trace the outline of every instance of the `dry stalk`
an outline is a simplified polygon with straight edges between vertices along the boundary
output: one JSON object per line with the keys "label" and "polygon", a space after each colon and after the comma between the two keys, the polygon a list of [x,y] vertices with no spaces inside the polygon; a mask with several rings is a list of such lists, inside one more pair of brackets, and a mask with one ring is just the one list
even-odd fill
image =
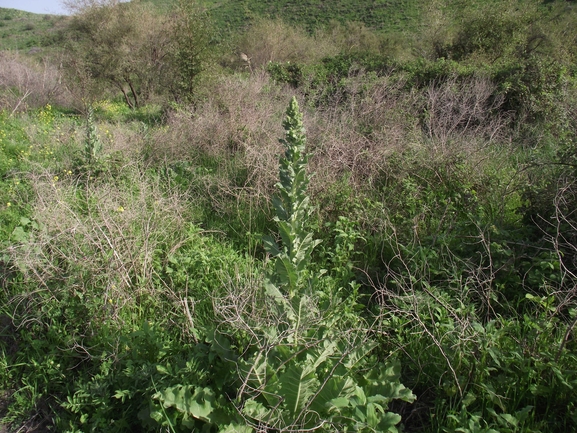
{"label": "dry stalk", "polygon": [[[575,181],[572,179],[560,178],[554,200],[554,214],[550,221],[542,219],[550,231],[544,231],[545,236],[552,245],[559,264],[561,276],[558,290],[555,294],[557,300],[556,313],[560,313],[565,309],[576,306],[577,290],[577,211],[575,207],[577,200],[577,190]],[[568,323],[555,358],[555,363],[559,360],[567,342],[570,338],[571,334],[577,325],[577,317]]]}

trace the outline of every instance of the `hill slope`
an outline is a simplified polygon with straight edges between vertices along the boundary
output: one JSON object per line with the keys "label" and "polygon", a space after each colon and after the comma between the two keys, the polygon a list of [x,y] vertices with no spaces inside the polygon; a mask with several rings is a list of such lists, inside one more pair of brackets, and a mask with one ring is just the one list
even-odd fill
{"label": "hill slope", "polygon": [[0,8],[0,50],[14,50],[27,51],[35,47],[47,46],[53,43],[58,27],[67,20],[65,16],[32,13],[14,9],[4,8]]}
{"label": "hill slope", "polygon": [[[323,0],[302,0],[298,1],[290,0],[205,0],[200,3],[210,11],[219,26],[232,31],[242,29],[254,16],[263,16],[273,18],[280,18],[288,22],[302,26],[310,30],[328,24],[333,20],[341,22],[352,21],[364,22],[367,26],[381,30],[398,30],[407,28],[417,23],[420,16],[420,11],[427,0],[335,0],[331,1]],[[176,0],[147,0],[162,7],[168,6]]]}
{"label": "hill slope", "polygon": [[272,0],[250,1],[246,0],[236,1],[230,0],[218,1],[214,0],[205,2],[218,23],[232,30],[242,28],[253,15],[280,18],[286,21],[303,26],[310,30],[327,24],[332,20],[343,22],[348,21],[356,21],[363,22],[370,27],[382,30],[398,30],[410,27],[418,21],[420,14],[420,8],[423,4],[423,0],[361,0],[357,1],[347,0],[328,1],[324,0],[304,0],[297,2],[289,0]]}

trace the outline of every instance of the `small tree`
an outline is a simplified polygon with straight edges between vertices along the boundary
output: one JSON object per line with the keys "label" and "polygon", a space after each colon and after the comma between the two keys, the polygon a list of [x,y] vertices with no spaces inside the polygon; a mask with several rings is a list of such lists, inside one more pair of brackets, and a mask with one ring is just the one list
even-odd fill
{"label": "small tree", "polygon": [[173,70],[173,79],[170,84],[175,99],[188,99],[193,95],[200,76],[210,65],[215,51],[212,43],[215,37],[214,27],[207,14],[192,2],[185,0],[178,0],[171,12],[171,17],[170,37],[171,41],[170,60]]}
{"label": "small tree", "polygon": [[144,2],[121,3],[115,0],[76,0],[69,6],[77,12],[72,19],[68,32],[67,55],[64,64],[69,75],[76,86],[89,89],[89,100],[101,95],[104,89],[115,89],[121,92],[127,105],[135,109],[156,95],[169,94],[176,99],[188,99],[197,85],[199,75],[208,67],[213,56],[210,43],[213,38],[212,26],[206,15],[188,1],[181,0],[166,14]]}
{"label": "small tree", "polygon": [[144,101],[161,88],[161,83],[167,69],[165,59],[170,41],[166,34],[166,23],[164,18],[147,5],[142,3],[128,3],[106,2],[108,3],[91,5],[73,17],[69,28],[70,38],[67,45],[67,58],[64,63],[70,75],[76,80],[82,77],[93,90],[93,94],[105,87],[113,87],[120,91],[129,107],[136,108]]}

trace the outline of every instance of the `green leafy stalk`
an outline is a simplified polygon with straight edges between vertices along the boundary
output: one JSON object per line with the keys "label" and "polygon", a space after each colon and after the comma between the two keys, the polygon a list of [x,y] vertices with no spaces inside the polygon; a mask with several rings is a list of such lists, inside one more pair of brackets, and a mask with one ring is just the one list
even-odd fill
{"label": "green leafy stalk", "polygon": [[96,162],[102,150],[102,144],[99,139],[93,117],[93,108],[90,104],[88,108],[86,120],[87,128],[87,132],[85,140],[85,145],[84,150],[86,163],[89,165]]}
{"label": "green leafy stalk", "polygon": [[306,279],[306,270],[310,262],[310,255],[315,246],[319,244],[320,240],[314,240],[312,233],[307,231],[306,225],[313,210],[307,192],[309,180],[306,171],[306,167],[308,160],[305,150],[306,139],[301,115],[296,98],[293,97],[287,110],[283,126],[285,130],[285,137],[279,141],[285,146],[284,157],[280,158],[279,181],[276,185],[280,194],[273,199],[276,215],[274,219],[277,222],[282,243],[280,246],[271,236],[264,236],[265,249],[275,258],[275,271],[271,278],[271,282],[284,288],[291,300],[303,286]]}

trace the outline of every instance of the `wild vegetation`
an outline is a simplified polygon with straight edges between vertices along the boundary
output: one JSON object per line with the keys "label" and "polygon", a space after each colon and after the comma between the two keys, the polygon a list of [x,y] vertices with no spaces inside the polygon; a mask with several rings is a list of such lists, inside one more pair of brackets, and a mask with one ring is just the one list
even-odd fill
{"label": "wild vegetation", "polygon": [[[297,12],[293,3],[252,1],[242,7],[242,24],[224,23],[222,11],[241,7],[245,2],[70,1],[76,12],[69,18],[39,18],[59,25],[40,32],[41,50],[33,53],[16,26],[0,50],[0,430],[14,431],[111,432],[141,431],[266,432],[565,432],[577,430],[577,169],[576,11],[573,2],[525,0],[386,2],[408,20],[380,19],[381,2],[336,2],[330,11],[313,1]],[[14,22],[17,12],[0,8],[0,21]]]}

